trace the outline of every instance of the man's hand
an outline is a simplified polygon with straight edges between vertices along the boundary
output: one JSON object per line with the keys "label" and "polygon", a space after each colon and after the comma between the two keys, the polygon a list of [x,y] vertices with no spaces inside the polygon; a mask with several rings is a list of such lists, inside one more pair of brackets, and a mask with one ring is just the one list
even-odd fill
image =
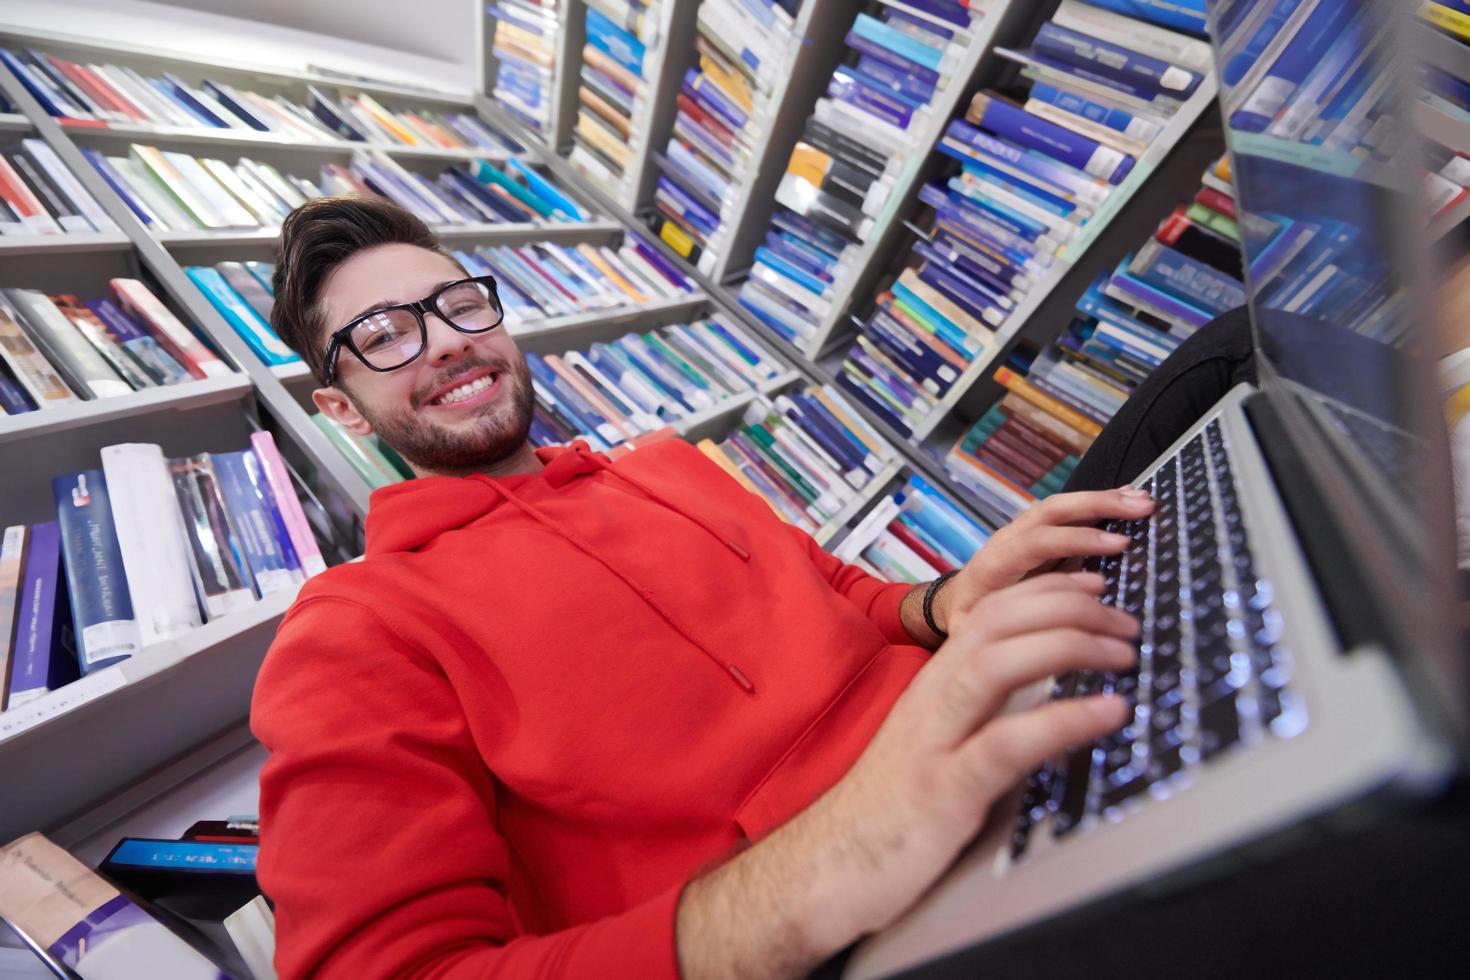
{"label": "man's hand", "polygon": [[918,673],[850,772],[812,805],[755,846],[686,886],[676,918],[676,947],[682,974],[689,979],[801,976],[849,942],[894,920],[933,883],[980,828],[993,802],[1046,759],[1119,728],[1127,718],[1126,704],[1115,696],[1075,699],[1006,714],[1010,695],[1052,675],[1076,669],[1123,671],[1135,663],[1136,620],[1097,601],[1104,584],[1099,575],[1052,573],[993,593],[953,617],[953,636]]}
{"label": "man's hand", "polygon": [[1037,573],[1049,571],[1066,559],[1122,553],[1128,541],[1125,535],[1110,534],[1090,525],[1109,519],[1136,520],[1152,513],[1154,504],[1147,492],[1127,487],[1112,491],[1078,492],[1052,495],[1023,512],[1012,523],[994,533],[984,545],[953,578],[940,587],[932,608],[935,623],[946,632],[951,632],[948,622],[957,611],[968,609],[984,597]]}

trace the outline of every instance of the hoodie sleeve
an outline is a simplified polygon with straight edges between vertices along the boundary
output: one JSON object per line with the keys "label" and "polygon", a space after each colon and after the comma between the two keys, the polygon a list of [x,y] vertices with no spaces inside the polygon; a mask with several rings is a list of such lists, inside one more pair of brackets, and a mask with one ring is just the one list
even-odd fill
{"label": "hoodie sleeve", "polygon": [[252,708],[252,729],[271,754],[261,773],[262,843],[258,871],[261,887],[277,905],[277,971],[282,978],[482,978],[545,976],[652,979],[677,977],[674,923],[679,887],[615,916],[544,936],[523,935],[516,926],[507,891],[511,858],[507,842],[496,830],[495,783],[476,749],[456,697],[438,666],[419,656],[366,607],[336,597],[302,600],[285,619],[259,676]]}
{"label": "hoodie sleeve", "polygon": [[915,587],[905,583],[888,583],[873,576],[857,566],[844,563],[823,548],[807,533],[794,525],[786,524],[787,532],[794,535],[805,549],[814,565],[835,591],[851,601],[882,633],[890,643],[898,645],[913,645],[916,641],[903,625],[900,613],[902,599]]}

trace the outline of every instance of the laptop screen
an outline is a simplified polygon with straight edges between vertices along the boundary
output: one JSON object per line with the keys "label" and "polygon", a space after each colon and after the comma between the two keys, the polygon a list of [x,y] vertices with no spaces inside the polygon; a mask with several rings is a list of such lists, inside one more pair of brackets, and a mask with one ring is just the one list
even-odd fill
{"label": "laptop screen", "polygon": [[1263,387],[1284,410],[1292,440],[1308,462],[1325,517],[1338,523],[1362,567],[1382,570],[1383,606],[1402,610],[1397,637],[1422,650],[1444,645],[1450,596],[1443,586],[1453,567],[1446,443],[1435,362],[1441,354],[1434,326],[1423,182],[1428,157],[1412,128],[1413,53],[1421,28],[1411,18],[1416,5],[1387,0],[1223,0],[1208,4],[1236,195],[1238,232],[1246,260],[1246,287]]}

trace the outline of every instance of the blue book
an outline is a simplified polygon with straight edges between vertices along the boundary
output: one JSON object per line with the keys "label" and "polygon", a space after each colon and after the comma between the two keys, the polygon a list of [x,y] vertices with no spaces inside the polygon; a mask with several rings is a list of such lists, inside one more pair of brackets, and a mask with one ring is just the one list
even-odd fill
{"label": "blue book", "polygon": [[275,512],[253,451],[248,450],[209,454],[229,517],[257,595],[261,597],[294,587],[303,577],[293,548],[288,556],[277,529],[279,514]]}
{"label": "blue book", "polygon": [[802,286],[820,295],[829,288],[830,282],[811,275],[765,247],[761,246],[756,249],[755,260],[765,265]]}
{"label": "blue book", "polygon": [[[959,193],[967,195],[970,191],[990,187],[995,191],[1019,198],[1037,208],[1063,219],[1069,219],[1077,210],[1077,205],[1074,201],[1042,189],[1036,184],[1009,173],[1005,170],[960,155],[963,172],[975,178],[967,182],[957,177],[950,180],[947,185]],[[940,150],[950,156],[947,146],[941,145]],[[1084,223],[1080,217],[1076,224]]]}
{"label": "blue book", "polygon": [[872,394],[859,382],[855,380],[845,370],[836,374],[835,383],[845,394],[878,418],[887,426],[905,437],[911,434],[911,427],[890,407]]}
{"label": "blue book", "polygon": [[943,51],[923,43],[907,34],[865,13],[859,13],[850,33],[887,49],[903,58],[937,73],[942,65]]}
{"label": "blue book", "polygon": [[1130,308],[1113,300],[1102,292],[1106,277],[1093,281],[1076,305],[1077,311],[1098,321],[1099,329],[1107,327],[1107,334],[1095,333],[1095,336],[1105,336],[1113,346],[1126,345],[1128,349],[1157,363],[1177,346],[1178,340],[1158,329],[1152,327],[1137,319]]}
{"label": "blue book", "polygon": [[1092,73],[1113,77],[1124,83],[1143,90],[1166,94],[1183,100],[1193,94],[1203,79],[1200,74],[1162,60],[1074,31],[1051,22],[1046,22],[1033,40],[1033,50],[1056,60],[1083,68]]}
{"label": "blue book", "polygon": [[534,193],[556,205],[557,210],[552,213],[573,221],[590,221],[590,216],[584,209],[538,172],[518,158],[513,157],[508,160],[508,166],[522,178]]}
{"label": "blue book", "polygon": [[1024,214],[998,199],[971,186],[962,193],[953,189],[949,190],[949,200],[951,204],[968,207],[981,213],[986,220],[998,223],[1008,229],[1015,229],[1015,233],[1032,242],[1051,237],[1052,230],[1049,226]]}
{"label": "blue book", "polygon": [[1202,35],[1207,33],[1205,0],[1086,0],[1092,5],[1137,19],[1151,22],[1164,27]]}
{"label": "blue book", "polygon": [[865,53],[860,55],[856,68],[862,75],[896,92],[920,103],[927,103],[935,95],[935,87],[912,74],[896,66],[892,62]]}
{"label": "blue book", "polygon": [[1132,259],[1129,255],[1110,278],[1104,292],[1122,302],[1129,303],[1172,323],[1181,323],[1198,329],[1213,318],[1209,312],[1140,280],[1128,273],[1126,264]]}
{"label": "blue book", "polygon": [[1244,285],[1218,270],[1190,258],[1152,238],[1140,250],[1128,270],[1141,280],[1217,315],[1244,305],[1246,298]]}
{"label": "blue book", "polygon": [[876,474],[882,467],[882,462],[845,422],[838,418],[822,400],[807,392],[799,392],[793,396],[807,411],[810,417],[826,427],[831,432],[862,454],[865,467]]}
{"label": "blue book", "polygon": [[633,35],[619,26],[595,8],[589,6],[586,11],[586,29],[588,42],[636,75],[642,76],[642,65],[645,54],[645,46]]}
{"label": "blue book", "polygon": [[173,95],[173,101],[184,105],[194,114],[205,120],[211,127],[226,129],[230,128],[229,123],[223,119],[196,98],[183,81],[173,74],[165,73],[163,77]]}
{"label": "blue book", "polygon": [[933,329],[936,335],[948,345],[972,358],[979,355],[980,349],[975,339],[970,337],[966,331],[951,321],[901,281],[895,281],[891,287],[895,296],[922,317],[926,325]]}
{"label": "blue book", "polygon": [[150,335],[110,299],[85,302],[85,306],[94,313],[112,338],[124,348],[153,380],[163,385],[181,383],[191,380],[189,372]]}
{"label": "blue book", "polygon": [[63,93],[56,90],[55,86],[33,66],[23,61],[17,55],[0,46],[0,63],[4,64],[50,115],[57,117],[89,117],[89,113]]}
{"label": "blue book", "polygon": [[1331,0],[1322,0],[1309,15],[1241,106],[1230,118],[1231,127],[1249,132],[1263,132],[1307,76],[1321,61],[1342,34],[1359,8],[1356,4]]}
{"label": "blue book", "polygon": [[29,530],[30,540],[23,569],[16,615],[16,628],[6,705],[12,709],[79,678],[79,666],[62,565],[59,524],[55,520],[32,525]]}
{"label": "blue book", "polygon": [[942,394],[957,377],[955,368],[931,348],[921,342],[885,309],[879,306],[864,326],[864,330],[875,343],[887,350],[910,370],[914,380],[936,394]]}
{"label": "blue book", "polygon": [[[1237,39],[1227,35],[1224,39],[1224,63],[1221,69],[1221,80],[1224,86],[1229,87],[1236,85],[1248,74],[1273,41],[1279,36],[1303,0],[1274,0],[1270,11],[1257,26],[1253,34],[1236,44]],[[1317,0],[1306,0],[1313,3]]]}
{"label": "blue book", "polygon": [[1024,174],[1052,193],[1067,195],[1087,203],[1099,203],[1106,195],[1106,191],[1098,182],[1099,178],[1058,161],[1054,157],[976,128],[957,118],[948,125],[941,151],[950,143],[959,144],[978,161],[1010,168],[1010,172]]}
{"label": "blue book", "polygon": [[22,414],[37,410],[37,406],[17,381],[0,367],[0,408],[4,414],[11,415]]}
{"label": "blue book", "polygon": [[907,128],[920,104],[897,93],[851,68],[840,66],[832,73],[826,92],[829,97],[848,103],[881,120],[900,129]]}
{"label": "blue book", "polygon": [[1008,310],[1014,307],[1015,303],[1010,285],[990,272],[988,268],[978,265],[956,250],[942,247],[926,241],[918,241],[914,247],[914,252],[927,260],[941,266],[968,284],[971,288],[988,297],[999,307]]}
{"label": "blue book", "polygon": [[1034,82],[1030,90],[1030,97],[1135,139],[1150,141],[1157,136],[1161,128],[1156,122],[1144,119],[1123,109],[1105,105],[1064,89],[1040,81]]}
{"label": "blue book", "polygon": [[977,95],[971,102],[972,113],[977,108],[981,111],[978,127],[1046,155],[1113,184],[1119,184],[1132,168],[1134,161],[1133,157],[1027,112],[999,97]]}
{"label": "blue book", "polygon": [[52,480],[53,497],[57,510],[66,587],[69,596],[80,672],[84,675],[126,659],[139,651],[141,643],[135,620],[103,471],[95,468],[58,477]]}
{"label": "blue book", "polygon": [[[974,291],[938,264],[926,262],[917,271],[918,278],[949,299],[983,325],[995,326],[1004,320],[1005,311],[999,308],[985,296]],[[971,339],[972,345],[978,341]]]}
{"label": "blue book", "polygon": [[911,474],[904,495],[906,501],[923,505],[903,508],[927,531],[962,561],[967,561],[989,536],[989,532],[965,514],[945,496],[918,474]]}
{"label": "blue book", "polygon": [[792,428],[799,430],[820,448],[844,474],[866,473],[861,457],[852,447],[839,440],[834,440],[829,432],[814,423],[801,406],[788,396],[778,396],[774,401],[776,409]]}
{"label": "blue book", "polygon": [[[119,175],[101,152],[93,148],[81,147],[80,151],[94,167],[110,187],[129,207],[142,223],[149,226],[160,226],[161,222],[157,215],[140,199],[134,195],[128,183]],[[5,54],[4,50],[0,48],[0,55]]]}
{"label": "blue book", "polygon": [[937,89],[940,77],[937,71],[910,60],[871,39],[849,32],[845,39],[846,46],[859,53],[860,57],[884,65],[890,72],[911,79],[910,85],[929,89],[931,93]]}
{"label": "blue book", "polygon": [[259,358],[267,365],[275,365],[298,362],[301,358],[279,339],[264,320],[232,289],[222,275],[214,268],[205,266],[187,266],[185,271],[223,317]]}

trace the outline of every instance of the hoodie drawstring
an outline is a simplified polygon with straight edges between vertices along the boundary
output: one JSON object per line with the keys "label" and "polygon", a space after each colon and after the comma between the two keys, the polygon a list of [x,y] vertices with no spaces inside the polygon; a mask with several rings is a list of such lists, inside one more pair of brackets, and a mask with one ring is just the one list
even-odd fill
{"label": "hoodie drawstring", "polygon": [[[601,555],[589,544],[517,496],[507,487],[493,480],[487,480],[504,498],[528,517],[564,539],[586,555],[603,566],[632,590],[674,630],[721,668],[738,685],[749,694],[755,694],[755,686],[734,664],[727,662],[705,646],[675,621],[661,605],[651,591],[638,583]],[[652,499],[664,506],[689,518],[717,538],[724,539],[706,525],[629,480]],[[749,553],[732,542],[724,541],[728,546],[745,560],[749,559]]]}

